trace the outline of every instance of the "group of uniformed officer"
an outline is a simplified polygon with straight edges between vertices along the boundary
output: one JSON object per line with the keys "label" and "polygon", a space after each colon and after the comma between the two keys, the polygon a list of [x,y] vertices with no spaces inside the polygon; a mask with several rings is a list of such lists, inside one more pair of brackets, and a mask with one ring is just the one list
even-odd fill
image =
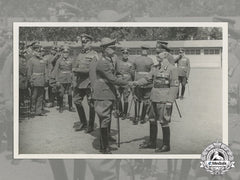
{"label": "group of uniformed officer", "polygon": [[[44,56],[45,51],[39,44],[35,43],[28,45],[25,50],[21,50],[19,62],[20,68],[20,83],[23,82],[24,86],[20,85],[20,93],[25,94],[23,90],[30,89],[31,103],[31,108],[35,115],[43,116],[43,102],[45,95],[45,87],[48,86],[48,92],[50,107],[53,107],[56,99],[57,99],[60,114],[63,112],[63,98],[64,94],[68,94],[68,103],[69,111],[74,111],[72,104],[73,99],[80,121],[75,123],[74,127],[76,131],[85,130],[86,133],[91,133],[94,129],[95,111],[99,119],[100,133],[100,152],[106,154],[111,153],[111,148],[108,141],[116,141],[111,135],[111,125],[112,113],[115,108],[118,113],[117,116],[123,119],[128,118],[129,100],[130,91],[135,105],[135,115],[132,122],[135,126],[138,122],[145,123],[147,118],[150,123],[150,137],[149,142],[144,142],[139,148],[156,148],[156,152],[165,152],[170,150],[170,131],[169,124],[171,121],[172,107],[175,100],[178,96],[179,88],[179,82],[182,84],[181,97],[182,99],[190,70],[190,63],[187,57],[184,56],[184,51],[180,49],[180,54],[175,59],[171,54],[166,42],[158,41],[156,47],[157,57],[157,63],[148,55],[149,46],[142,45],[142,49],[141,56],[136,57],[133,61],[129,61],[129,51],[126,47],[121,49],[121,59],[116,54],[116,39],[102,38],[100,47],[101,53],[94,51],[92,47],[93,37],[87,34],[83,34],[79,37],[83,48],[75,60],[69,55],[70,49],[66,46],[62,48],[52,47],[50,54]],[[158,120],[162,126],[163,138],[163,145],[159,148],[156,147]],[[87,120],[83,103],[85,97],[87,98],[89,109],[89,119]],[[174,64],[177,63],[177,68]]]}

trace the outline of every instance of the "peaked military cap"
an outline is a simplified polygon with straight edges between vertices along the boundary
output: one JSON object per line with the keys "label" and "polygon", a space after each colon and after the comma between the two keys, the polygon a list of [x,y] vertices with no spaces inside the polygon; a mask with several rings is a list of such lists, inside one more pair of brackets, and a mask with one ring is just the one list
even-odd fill
{"label": "peaked military cap", "polygon": [[41,47],[40,42],[33,42],[31,46],[32,46],[33,49],[38,49],[39,51]]}
{"label": "peaked military cap", "polygon": [[146,50],[151,48],[147,45],[142,45],[141,48]]}
{"label": "peaked military cap", "polygon": [[158,44],[162,44],[167,46],[168,44],[168,42],[164,41],[162,41],[158,40],[157,42]]}
{"label": "peaked military cap", "polygon": [[169,49],[166,45],[159,43],[157,43],[156,46],[157,49],[164,49],[168,52],[170,52],[170,47]]}
{"label": "peaked military cap", "polygon": [[36,41],[34,42],[33,42],[26,46],[28,48],[29,47],[33,47],[37,44],[39,43]]}
{"label": "peaked military cap", "polygon": [[70,50],[70,48],[68,46],[64,46],[63,48],[63,52],[69,52]]}
{"label": "peaked military cap", "polygon": [[101,41],[101,45],[99,46],[104,47],[115,46],[116,42],[116,39],[112,39],[108,38],[104,37],[106,38],[102,38]]}
{"label": "peaked military cap", "polygon": [[85,33],[84,33],[80,35],[81,40],[82,38],[86,38],[92,40],[93,40],[93,37],[92,36]]}

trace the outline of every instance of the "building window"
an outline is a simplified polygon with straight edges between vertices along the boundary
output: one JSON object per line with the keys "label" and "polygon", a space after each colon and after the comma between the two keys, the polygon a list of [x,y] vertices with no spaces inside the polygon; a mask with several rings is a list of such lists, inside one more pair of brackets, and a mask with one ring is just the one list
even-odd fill
{"label": "building window", "polygon": [[173,49],[172,51],[171,49],[171,54],[176,55],[180,54],[179,53],[179,50],[177,49]]}
{"label": "building window", "polygon": [[[185,50],[185,54],[188,55],[200,55],[201,54],[201,50],[200,49],[196,49],[193,48],[189,49],[183,49]],[[179,54],[179,50],[177,50],[177,54]]]}
{"label": "building window", "polygon": [[135,55],[135,49],[131,49],[130,51],[129,49],[129,55]]}
{"label": "building window", "polygon": [[194,49],[193,49],[190,51],[192,55],[195,54],[196,54]]}
{"label": "building window", "polygon": [[214,54],[214,49],[210,49],[210,54]]}
{"label": "building window", "polygon": [[204,49],[204,54],[207,55],[209,54],[209,50],[208,49]]}
{"label": "building window", "polygon": [[215,49],[215,54],[220,54],[220,50],[219,49]]}
{"label": "building window", "polygon": [[210,55],[208,54],[212,55],[216,54],[220,54],[220,49],[216,49],[212,48],[213,49],[204,49],[204,55]]}
{"label": "building window", "polygon": [[185,50],[185,54],[188,55],[190,54],[190,50]]}

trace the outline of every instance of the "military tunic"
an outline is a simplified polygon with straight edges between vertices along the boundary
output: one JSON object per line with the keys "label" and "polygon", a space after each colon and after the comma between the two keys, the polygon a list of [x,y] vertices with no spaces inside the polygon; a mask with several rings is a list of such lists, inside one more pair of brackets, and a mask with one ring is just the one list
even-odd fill
{"label": "military tunic", "polygon": [[29,79],[32,85],[36,87],[44,87],[47,79],[47,76],[46,71],[47,73],[46,67],[46,63],[42,57],[37,56],[33,56],[29,61],[28,76]]}
{"label": "military tunic", "polygon": [[82,101],[85,95],[86,96],[87,94],[87,96],[90,101],[91,97],[91,84],[89,76],[90,67],[93,62],[96,62],[97,58],[98,60],[98,55],[96,51],[92,50],[89,50],[81,52],[73,63],[73,71],[75,75],[73,84],[74,88],[74,103],[77,104],[81,104]]}

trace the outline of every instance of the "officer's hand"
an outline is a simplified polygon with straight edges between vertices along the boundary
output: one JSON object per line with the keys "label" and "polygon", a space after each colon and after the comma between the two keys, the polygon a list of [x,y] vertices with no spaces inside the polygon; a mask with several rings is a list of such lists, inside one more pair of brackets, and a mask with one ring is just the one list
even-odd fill
{"label": "officer's hand", "polygon": [[138,85],[136,81],[131,81],[127,84],[131,87],[136,87]]}

